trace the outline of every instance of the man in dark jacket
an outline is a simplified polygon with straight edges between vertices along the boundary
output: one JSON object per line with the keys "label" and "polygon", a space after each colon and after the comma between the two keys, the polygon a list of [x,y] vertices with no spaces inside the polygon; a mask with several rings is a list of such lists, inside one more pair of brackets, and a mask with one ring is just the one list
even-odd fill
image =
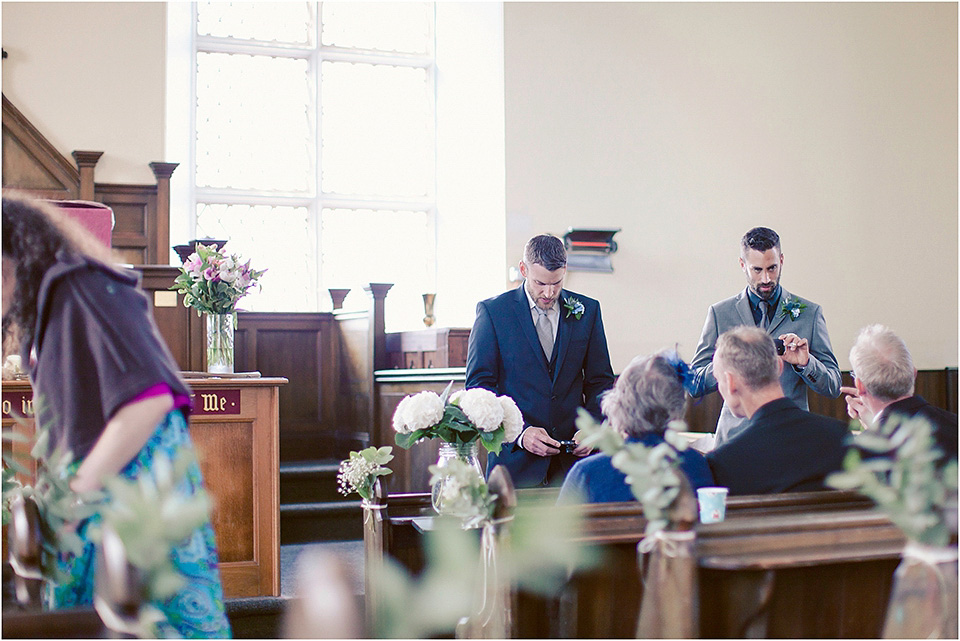
{"label": "man in dark jacket", "polygon": [[706,456],[718,486],[728,487],[731,494],[758,494],[826,489],[822,481],[830,473],[841,469],[845,450],[846,425],[840,421],[803,410],[785,396],[779,380],[783,364],[777,355],[773,340],[764,330],[756,327],[742,326],[724,333],[719,337],[712,363],[719,390],[734,415],[745,418],[742,431]]}
{"label": "man in dark jacket", "polygon": [[840,389],[846,396],[848,414],[853,418],[860,420],[867,429],[880,428],[896,414],[904,419],[921,416],[930,421],[937,445],[947,459],[956,459],[958,454],[958,415],[932,405],[914,392],[917,371],[904,341],[887,327],[880,325],[869,325],[860,331],[850,352],[850,360],[854,377],[854,387],[844,387]]}

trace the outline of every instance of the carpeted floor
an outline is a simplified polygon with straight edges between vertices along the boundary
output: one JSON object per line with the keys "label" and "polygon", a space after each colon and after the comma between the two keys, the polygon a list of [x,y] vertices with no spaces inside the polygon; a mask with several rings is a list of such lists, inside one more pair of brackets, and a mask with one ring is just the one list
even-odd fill
{"label": "carpeted floor", "polygon": [[316,551],[336,556],[342,562],[353,587],[354,593],[359,595],[364,593],[364,579],[363,540],[354,541],[339,541],[305,544],[289,544],[281,546],[281,592],[283,597],[291,597],[296,595],[296,573],[298,558],[306,551]]}

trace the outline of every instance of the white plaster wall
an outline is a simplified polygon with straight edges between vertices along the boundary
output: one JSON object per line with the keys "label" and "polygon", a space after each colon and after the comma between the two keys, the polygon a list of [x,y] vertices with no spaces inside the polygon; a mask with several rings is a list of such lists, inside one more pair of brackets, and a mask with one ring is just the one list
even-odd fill
{"label": "white plaster wall", "polygon": [[2,64],[2,91],[68,160],[74,150],[105,151],[96,168],[96,181],[152,185],[156,181],[148,163],[164,160],[165,4],[160,2],[3,2],[0,8],[3,47],[10,55]]}
{"label": "white plaster wall", "polygon": [[822,304],[840,366],[848,367],[848,351],[858,328],[873,321],[888,324],[905,338],[920,368],[957,366],[957,175],[957,5],[953,3],[796,3],[508,3],[504,5],[507,210],[507,265],[516,263],[526,238],[541,231],[561,234],[570,226],[622,226],[613,274],[569,273],[567,287],[601,299],[615,372],[634,356],[678,343],[682,356],[693,356],[708,305],[742,290],[745,282],[737,264],[739,237],[753,225],[769,225],[781,234],[785,259],[782,282],[786,288]]}

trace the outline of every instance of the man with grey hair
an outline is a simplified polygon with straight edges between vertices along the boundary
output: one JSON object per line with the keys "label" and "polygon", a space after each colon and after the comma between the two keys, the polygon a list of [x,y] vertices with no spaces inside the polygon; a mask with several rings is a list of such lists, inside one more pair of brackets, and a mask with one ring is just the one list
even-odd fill
{"label": "man with grey hair", "polygon": [[[718,389],[712,361],[718,336],[728,330],[738,326],[760,327],[769,334],[784,341],[785,350],[780,357],[784,365],[779,379],[786,396],[802,409],[808,409],[808,388],[820,394],[835,398],[840,395],[841,376],[838,363],[833,353],[822,309],[818,304],[790,293],[779,284],[784,257],[781,252],[780,237],[774,230],[764,227],[756,227],[746,232],[741,241],[739,264],[748,284],[743,291],[710,307],[691,366],[696,375],[691,395],[698,398]],[[715,431],[715,445],[720,446],[741,429],[741,421],[725,402]]]}
{"label": "man with grey hair", "polygon": [[846,425],[840,421],[808,412],[786,397],[780,384],[783,362],[777,355],[773,340],[762,328],[742,326],[726,332],[719,337],[713,359],[713,369],[721,396],[734,415],[743,419],[742,431],[706,455],[717,485],[728,487],[731,494],[758,494],[826,489],[823,482],[828,474],[841,469],[845,450]]}
{"label": "man with grey hair", "polygon": [[520,287],[479,303],[475,322],[469,338],[466,371],[466,388],[480,387],[513,398],[523,415],[524,429],[515,442],[503,444],[500,454],[488,454],[487,473],[497,464],[505,464],[518,488],[561,483],[575,460],[590,453],[591,449],[573,443],[577,408],[584,407],[596,417],[601,417],[599,396],[613,385],[614,379],[598,301],[562,288],[566,267],[566,252],[562,241],[555,236],[541,235],[528,240],[519,268],[524,280]]}
{"label": "man with grey hair", "polygon": [[874,324],[861,329],[850,351],[850,358],[855,387],[842,387],[840,391],[846,394],[847,411],[851,418],[860,420],[864,427],[870,429],[881,427],[894,415],[900,415],[903,419],[921,416],[929,420],[934,429],[934,438],[946,458],[957,458],[958,449],[958,419],[957,415],[932,405],[914,392],[917,371],[904,341],[890,329],[882,325]]}

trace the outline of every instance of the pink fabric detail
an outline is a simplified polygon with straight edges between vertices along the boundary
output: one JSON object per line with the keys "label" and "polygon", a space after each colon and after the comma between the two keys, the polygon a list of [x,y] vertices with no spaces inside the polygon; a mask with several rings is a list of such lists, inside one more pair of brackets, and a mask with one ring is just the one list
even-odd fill
{"label": "pink fabric detail", "polygon": [[185,409],[189,412],[192,404],[190,397],[174,393],[170,386],[164,382],[160,382],[148,388],[125,403],[125,405],[166,394],[172,396],[174,401],[174,409]]}

